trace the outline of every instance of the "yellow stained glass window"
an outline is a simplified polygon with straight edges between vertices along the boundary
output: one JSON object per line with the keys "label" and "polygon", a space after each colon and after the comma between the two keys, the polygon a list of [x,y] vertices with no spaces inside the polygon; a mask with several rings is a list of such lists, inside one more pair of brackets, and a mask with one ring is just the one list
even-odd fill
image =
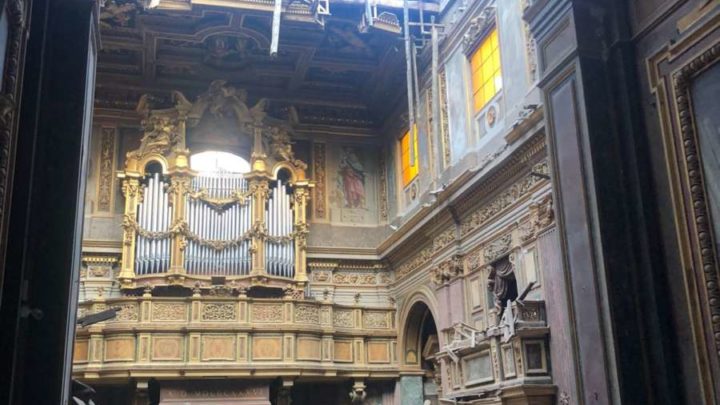
{"label": "yellow stained glass window", "polygon": [[485,106],[502,88],[502,81],[499,46],[497,29],[495,27],[485,38],[471,57],[472,83],[473,91],[474,109],[476,113]]}
{"label": "yellow stained glass window", "polygon": [[419,169],[418,144],[417,127],[413,126],[412,134],[413,140],[414,160],[413,165],[411,165],[410,152],[410,135],[411,131],[407,131],[402,137],[400,141],[400,146],[402,169],[402,173],[403,186],[407,186],[417,176]]}

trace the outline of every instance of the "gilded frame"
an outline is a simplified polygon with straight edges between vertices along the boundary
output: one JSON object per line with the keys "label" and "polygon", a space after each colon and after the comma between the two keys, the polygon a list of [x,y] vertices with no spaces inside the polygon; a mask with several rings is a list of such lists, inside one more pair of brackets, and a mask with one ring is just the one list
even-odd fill
{"label": "gilded frame", "polygon": [[682,281],[688,307],[688,319],[692,329],[693,351],[704,393],[701,395],[710,403],[720,392],[715,384],[720,377],[720,299],[718,253],[715,248],[713,231],[710,224],[705,183],[698,143],[698,136],[694,121],[691,90],[694,80],[706,70],[720,61],[720,45],[714,40],[720,32],[720,12],[711,17],[700,27],[685,33],[684,37],[672,44],[665,45],[646,61],[648,80],[651,90],[656,100],[666,170],[668,191],[672,205],[679,260],[683,276]]}
{"label": "gilded frame", "polygon": [[686,198],[692,207],[692,220],[688,223],[693,245],[695,267],[702,269],[701,273],[710,314],[716,355],[720,357],[720,296],[718,259],[714,241],[719,235],[714,235],[710,225],[710,213],[708,209],[704,175],[701,162],[702,158],[698,148],[698,136],[695,124],[691,99],[691,87],[694,79],[710,67],[720,62],[720,43],[716,43],[686,64],[673,75],[674,99],[676,104],[679,135],[682,142],[682,152],[685,162],[682,175],[686,183],[687,191]]}

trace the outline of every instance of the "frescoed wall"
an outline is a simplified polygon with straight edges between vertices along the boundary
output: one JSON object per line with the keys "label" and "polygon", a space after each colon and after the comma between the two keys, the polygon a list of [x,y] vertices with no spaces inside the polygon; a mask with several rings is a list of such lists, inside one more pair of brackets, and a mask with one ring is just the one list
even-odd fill
{"label": "frescoed wall", "polygon": [[379,200],[378,186],[380,147],[345,144],[328,144],[326,157],[327,165],[327,178],[326,183],[329,206],[329,218],[331,223],[340,224],[375,225],[379,220],[378,204]]}

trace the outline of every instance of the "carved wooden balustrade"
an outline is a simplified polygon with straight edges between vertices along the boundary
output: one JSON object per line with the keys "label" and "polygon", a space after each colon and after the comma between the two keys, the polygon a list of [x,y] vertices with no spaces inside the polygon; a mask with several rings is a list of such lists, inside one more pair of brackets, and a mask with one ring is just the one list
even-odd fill
{"label": "carved wooden balustrade", "polygon": [[192,296],[183,298],[153,296],[148,288],[141,297],[99,298],[81,304],[80,313],[94,313],[111,307],[120,308],[116,318],[77,331],[74,355],[74,374],[86,381],[95,378],[122,377],[153,377],[176,378],[198,376],[276,376],[280,368],[285,375],[366,376],[397,377],[395,309],[387,307],[370,308],[348,305],[338,305],[328,301],[295,300],[290,293],[283,299],[264,299],[248,298],[245,290],[225,287],[201,290],[197,288]]}

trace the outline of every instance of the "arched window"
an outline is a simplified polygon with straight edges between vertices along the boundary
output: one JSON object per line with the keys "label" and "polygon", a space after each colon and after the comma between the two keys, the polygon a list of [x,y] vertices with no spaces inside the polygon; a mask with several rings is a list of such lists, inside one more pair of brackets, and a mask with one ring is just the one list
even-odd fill
{"label": "arched window", "polygon": [[228,152],[212,151],[207,151],[192,155],[190,158],[190,165],[192,170],[202,173],[215,173],[219,172],[240,173],[245,173],[250,171],[250,163],[241,157]]}

